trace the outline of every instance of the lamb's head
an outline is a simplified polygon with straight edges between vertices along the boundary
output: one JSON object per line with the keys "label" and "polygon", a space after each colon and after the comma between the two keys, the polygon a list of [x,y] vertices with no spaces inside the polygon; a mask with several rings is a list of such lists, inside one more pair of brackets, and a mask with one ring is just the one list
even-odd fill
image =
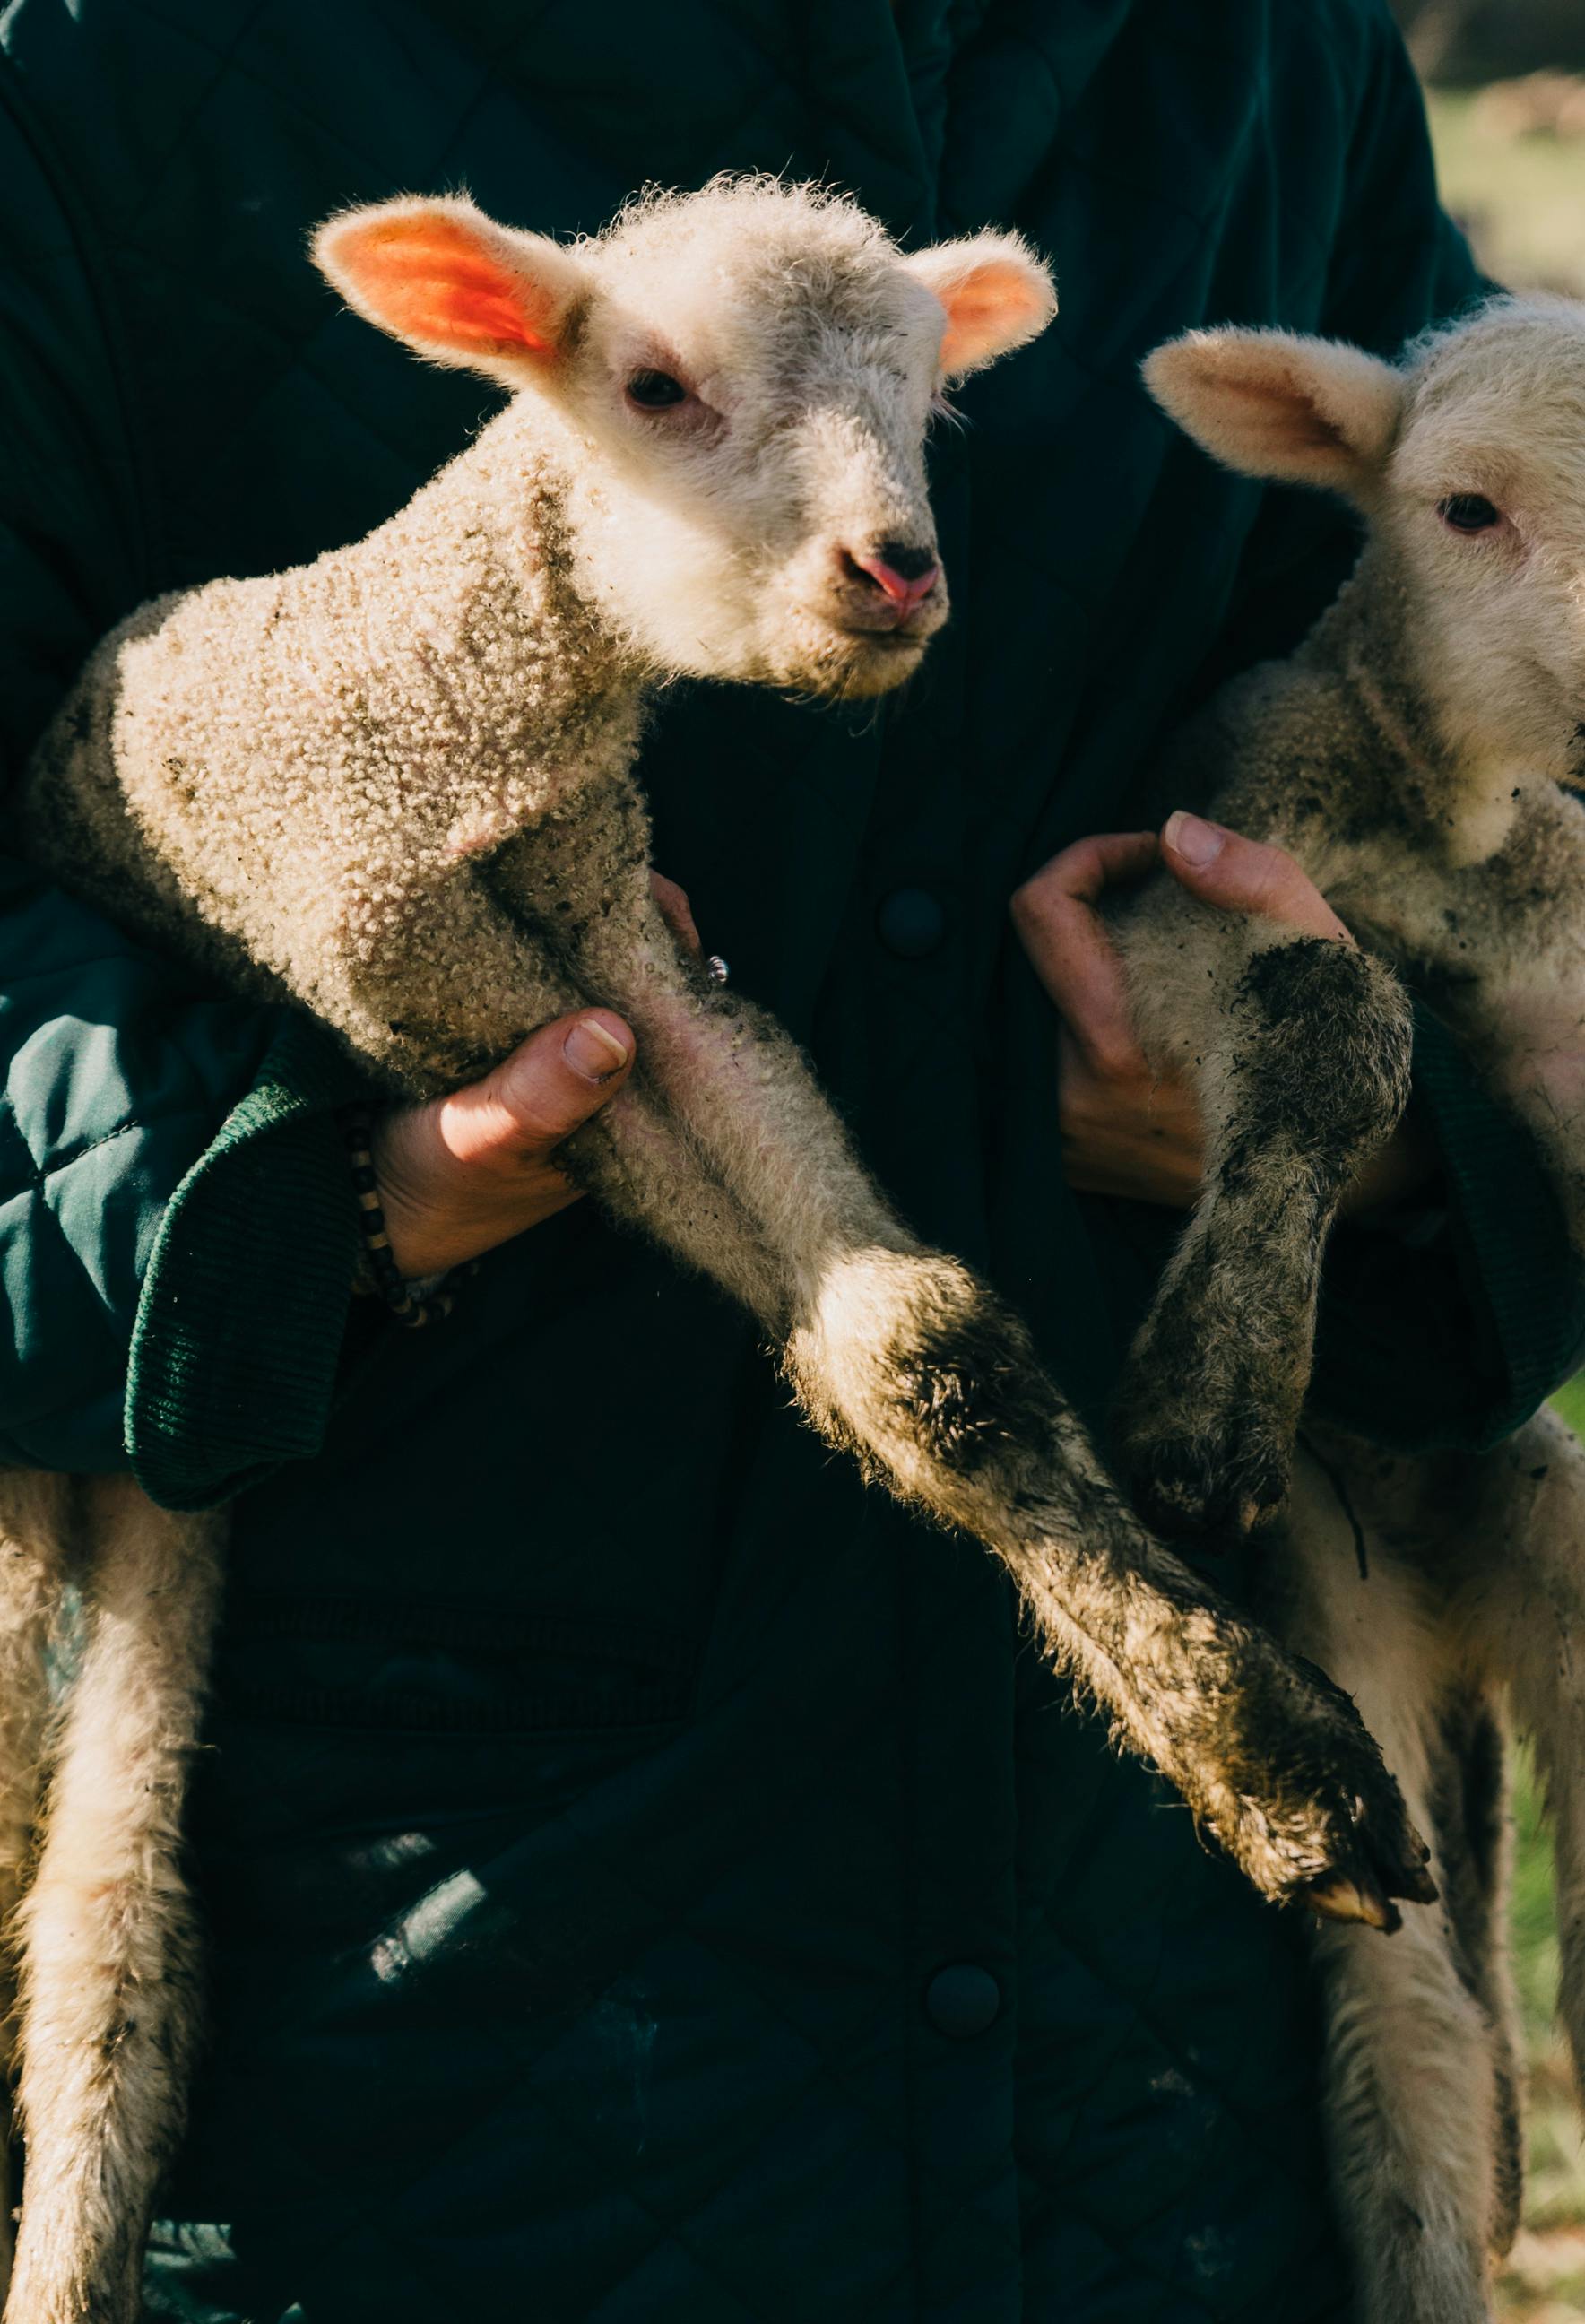
{"label": "lamb's head", "polygon": [[1329,487],[1353,502],[1370,527],[1369,613],[1378,650],[1408,679],[1442,761],[1460,770],[1463,828],[1449,841],[1468,860],[1490,853],[1507,834],[1516,797],[1531,783],[1578,779],[1585,752],[1585,306],[1562,298],[1500,298],[1411,346],[1396,366],[1341,344],[1270,331],[1198,331],[1155,351],[1144,370],[1157,401],[1207,449],[1242,474]]}
{"label": "lamb's head", "polygon": [[403,199],[343,214],[318,229],[314,254],[323,272],[355,309],[430,359],[482,372],[515,393],[565,467],[580,582],[642,653],[665,670],[736,678],[837,696],[885,693],[914,669],[947,610],[924,471],[926,434],[945,385],[1037,335],[1055,309],[1049,273],[1016,237],[991,233],[905,256],[883,230],[847,198],[767,179],[718,180],[696,194],[642,197],[597,236],[569,245],[493,223],[465,198]]}

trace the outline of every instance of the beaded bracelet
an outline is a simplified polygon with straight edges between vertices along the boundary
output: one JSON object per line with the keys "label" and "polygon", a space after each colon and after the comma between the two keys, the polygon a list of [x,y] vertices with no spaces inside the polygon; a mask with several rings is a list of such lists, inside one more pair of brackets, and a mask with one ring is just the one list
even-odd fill
{"label": "beaded bracelet", "polygon": [[418,1290],[403,1277],[390,1244],[373,1157],[371,1110],[366,1102],[355,1102],[343,1108],[340,1114],[358,1206],[362,1244],[359,1277],[355,1289],[380,1298],[394,1321],[415,1330],[449,1315],[455,1303],[450,1290]]}

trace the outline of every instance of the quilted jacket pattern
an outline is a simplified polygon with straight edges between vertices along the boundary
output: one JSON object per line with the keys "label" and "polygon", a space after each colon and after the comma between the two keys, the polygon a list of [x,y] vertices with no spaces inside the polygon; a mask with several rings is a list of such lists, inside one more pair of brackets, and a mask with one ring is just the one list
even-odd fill
{"label": "quilted jacket pattern", "polygon": [[[1340,2318],[1346,2301],[1316,2130],[1313,2006],[1299,1932],[1251,1900],[1159,1785],[1120,1762],[1020,1646],[1006,1592],[980,1553],[914,1528],[799,1432],[747,1329],[711,1294],[576,1209],[489,1262],[446,1331],[407,1340],[348,1319],[351,1213],[329,1112],[346,1079],[310,1028],[214,995],[17,869],[0,889],[0,1438],[19,1459],[137,1468],[172,1503],[236,1494],[232,1593],[193,1833],[217,1960],[213,2046],[149,2270],[149,2314],[218,2324],[388,2324],[528,2314],[548,2324],[1191,2324]],[[908,699],[860,722],[705,687],[669,697],[645,759],[662,866],[687,885],[710,945],[808,1041],[872,1159],[919,1227],[994,1269],[1096,1418],[1161,1251],[1160,1222],[1064,1191],[1055,1144],[1050,1015],[1005,937],[1005,896],[1055,845],[1120,820],[1153,739],[1218,673],[1293,641],[1346,568],[1350,542],[1329,507],[1235,482],[1168,435],[1137,387],[1138,356],[1171,330],[1226,317],[1331,329],[1386,351],[1474,287],[1462,246],[1436,219],[1417,97],[1379,0],[14,0],[1,18],[0,741],[16,761],[97,633],[153,590],[299,560],[387,515],[489,408],[478,383],[424,370],[335,308],[301,255],[306,227],[342,202],[465,181],[486,208],[559,233],[596,226],[632,185],[755,166],[835,177],[910,239],[1010,222],[1056,257],[1064,312],[1046,340],[968,392],[969,429],[939,443],[935,487],[957,613]],[[1533,1158],[1427,1018],[1416,1067],[1447,1160],[1448,1221],[1428,1238],[1341,1237],[1328,1296],[1322,1396],[1396,1442],[1493,1438],[1569,1367],[1583,1301]],[[923,952],[885,941],[898,890],[932,899],[940,937]]]}

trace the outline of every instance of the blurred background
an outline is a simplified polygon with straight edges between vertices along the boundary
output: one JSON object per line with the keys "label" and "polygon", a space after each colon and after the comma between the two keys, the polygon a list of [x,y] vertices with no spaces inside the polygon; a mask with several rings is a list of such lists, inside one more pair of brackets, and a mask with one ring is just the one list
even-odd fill
{"label": "blurred background", "polygon": [[1427,90],[1445,201],[1469,230],[1487,271],[1508,285],[1538,284],[1585,296],[1585,0],[1396,0],[1396,10]]}
{"label": "blurred background", "polygon": [[[1426,88],[1444,202],[1469,233],[1486,272],[1506,284],[1544,286],[1585,297],[1585,0],[1396,0],[1396,10]],[[1529,2188],[1525,2225],[1501,2285],[1498,2311],[1507,2324],[1585,2324],[1585,2144],[1572,2102],[1567,2061],[1551,2022],[1558,1960],[1553,1928],[1551,1862],[1527,1770],[1520,1768],[1513,1937],[1528,2052]],[[1557,1400],[1571,1422],[1585,1432],[1584,1374]]]}

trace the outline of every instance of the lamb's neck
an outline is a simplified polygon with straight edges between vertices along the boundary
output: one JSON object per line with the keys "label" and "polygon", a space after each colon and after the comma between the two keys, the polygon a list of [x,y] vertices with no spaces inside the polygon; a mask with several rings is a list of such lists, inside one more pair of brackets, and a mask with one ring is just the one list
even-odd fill
{"label": "lamb's neck", "polygon": [[[353,552],[364,584],[355,594],[363,625],[356,650],[404,722],[405,784],[410,797],[428,789],[456,805],[459,846],[485,846],[582,778],[616,771],[632,757],[652,672],[600,611],[583,575],[572,513],[568,449],[520,397],[387,524]],[[392,568],[409,576],[404,593],[390,589]]]}
{"label": "lamb's neck", "polygon": [[1451,868],[1464,868],[1488,860],[1503,847],[1513,827],[1524,791],[1541,777],[1487,736],[1450,738],[1444,706],[1426,677],[1436,658],[1416,619],[1411,593],[1387,557],[1371,544],[1345,587],[1307,640],[1303,657],[1333,684],[1368,763],[1385,821],[1405,823],[1424,843],[1438,846]]}

